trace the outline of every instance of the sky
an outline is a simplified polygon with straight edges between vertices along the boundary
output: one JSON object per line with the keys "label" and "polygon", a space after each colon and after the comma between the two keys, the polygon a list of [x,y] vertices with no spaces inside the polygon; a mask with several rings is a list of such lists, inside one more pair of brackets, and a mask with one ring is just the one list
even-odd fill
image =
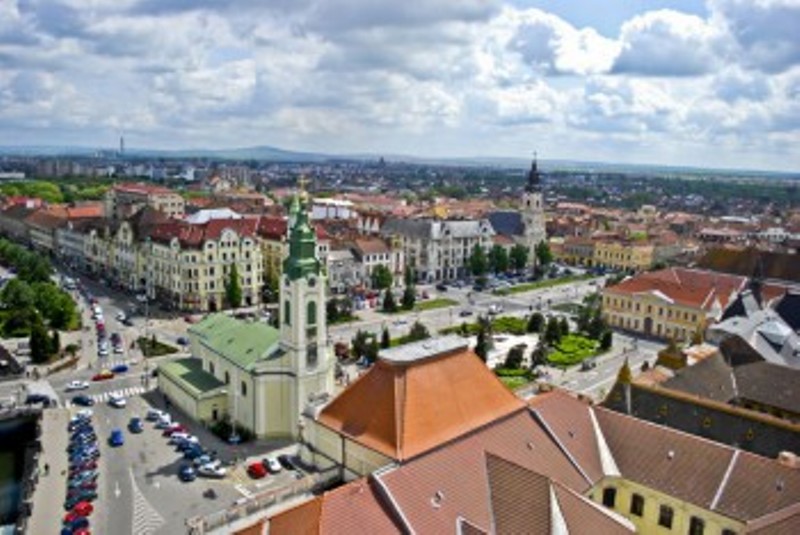
{"label": "sky", "polygon": [[800,0],[109,0],[0,0],[0,145],[68,145],[113,148],[124,134],[126,147],[155,149],[230,148],[269,145],[286,149],[341,154],[362,153],[435,157],[529,157],[533,151],[547,159],[786,170],[800,171]]}

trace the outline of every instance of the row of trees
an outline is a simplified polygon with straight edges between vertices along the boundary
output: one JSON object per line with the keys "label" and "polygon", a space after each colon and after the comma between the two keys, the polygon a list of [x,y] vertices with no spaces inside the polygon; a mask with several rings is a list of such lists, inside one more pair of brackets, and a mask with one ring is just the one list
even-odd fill
{"label": "row of trees", "polygon": [[9,268],[17,273],[17,277],[27,282],[42,282],[49,281],[53,271],[50,261],[45,257],[16,244],[5,239],[0,239],[0,264]]}
{"label": "row of trees", "polygon": [[[487,253],[482,246],[476,244],[473,249],[469,258],[469,270],[475,276],[480,277],[490,273],[502,273],[510,270],[519,271],[524,270],[528,263],[529,249],[521,244],[516,244],[509,250],[499,245],[494,245]],[[535,250],[538,266],[546,266],[552,262],[553,257],[548,244],[543,241],[538,244]]]}
{"label": "row of trees", "polygon": [[[369,363],[373,363],[377,358],[379,350],[391,347],[391,337],[388,328],[384,327],[379,341],[375,334],[366,331],[358,330],[352,340],[349,355],[357,359],[365,358]],[[430,338],[430,333],[427,328],[417,320],[410,328],[408,333],[401,338],[400,342],[404,344],[422,340]]]}

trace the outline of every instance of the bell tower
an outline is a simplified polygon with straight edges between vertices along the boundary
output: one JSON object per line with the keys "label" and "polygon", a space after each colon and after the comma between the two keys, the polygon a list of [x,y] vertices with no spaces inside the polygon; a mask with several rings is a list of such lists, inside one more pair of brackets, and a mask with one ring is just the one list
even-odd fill
{"label": "bell tower", "polygon": [[527,181],[522,197],[522,206],[521,210],[522,220],[524,226],[523,243],[529,250],[529,258],[532,266],[536,261],[535,249],[538,244],[546,239],[545,219],[542,188],[536,153],[535,154],[528,174]]}
{"label": "bell tower", "polygon": [[320,261],[316,256],[316,234],[309,222],[307,200],[303,178],[300,183],[300,193],[293,198],[290,210],[288,236],[289,252],[283,263],[283,273],[280,285],[280,324],[281,344],[284,351],[290,355],[291,369],[293,377],[293,411],[298,417],[311,399],[322,394],[333,394],[333,365],[327,339],[326,308],[326,286],[325,274]]}

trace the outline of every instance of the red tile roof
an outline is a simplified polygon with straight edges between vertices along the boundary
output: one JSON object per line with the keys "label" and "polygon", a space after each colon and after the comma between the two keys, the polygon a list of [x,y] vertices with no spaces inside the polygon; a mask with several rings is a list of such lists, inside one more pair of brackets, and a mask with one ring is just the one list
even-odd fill
{"label": "red tile roof", "polygon": [[166,187],[143,183],[122,183],[114,186],[113,190],[118,192],[142,194],[142,195],[163,194],[177,193]]}
{"label": "red tile roof", "polygon": [[213,219],[203,224],[191,224],[184,221],[174,220],[153,227],[149,235],[154,242],[168,243],[174,238],[178,238],[182,246],[191,248],[198,247],[210,240],[219,240],[224,230],[229,229],[235,232],[241,237],[253,237],[259,220],[250,218],[241,219]]}
{"label": "red tile roof", "polygon": [[659,292],[678,304],[709,310],[717,299],[723,308],[735,294],[744,289],[747,279],[744,277],[709,271],[681,268],[670,268],[662,270],[644,273],[628,279],[616,285],[606,288],[605,292],[630,295]]}
{"label": "red tile roof", "polygon": [[373,482],[363,478],[337,488],[300,505],[270,518],[269,534],[274,535],[348,535],[357,533],[374,534],[382,534],[402,533],[400,527],[395,521],[390,511],[386,508],[377,491]]}
{"label": "red tile roof", "polygon": [[434,357],[401,364],[380,359],[372,368],[329,404],[320,414],[319,421],[324,425],[349,437],[360,444],[398,460],[409,459],[494,421],[523,407],[524,403],[511,393],[470,349],[463,347]]}

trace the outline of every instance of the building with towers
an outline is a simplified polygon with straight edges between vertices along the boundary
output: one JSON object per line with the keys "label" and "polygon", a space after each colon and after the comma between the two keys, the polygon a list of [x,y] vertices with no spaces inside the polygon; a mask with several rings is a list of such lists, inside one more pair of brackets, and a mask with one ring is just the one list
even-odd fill
{"label": "building with towers", "polygon": [[309,222],[307,196],[303,191],[294,198],[291,208],[291,224],[287,237],[289,253],[283,264],[283,272],[280,284],[280,316],[278,329],[264,323],[238,320],[224,314],[213,314],[188,329],[192,357],[170,361],[159,365],[159,388],[169,400],[195,419],[207,424],[222,420],[233,422],[260,437],[296,438],[301,434],[300,416],[307,408],[327,399],[333,390],[334,362],[329,344],[325,311],[326,283],[324,270],[316,253],[316,234]]}

